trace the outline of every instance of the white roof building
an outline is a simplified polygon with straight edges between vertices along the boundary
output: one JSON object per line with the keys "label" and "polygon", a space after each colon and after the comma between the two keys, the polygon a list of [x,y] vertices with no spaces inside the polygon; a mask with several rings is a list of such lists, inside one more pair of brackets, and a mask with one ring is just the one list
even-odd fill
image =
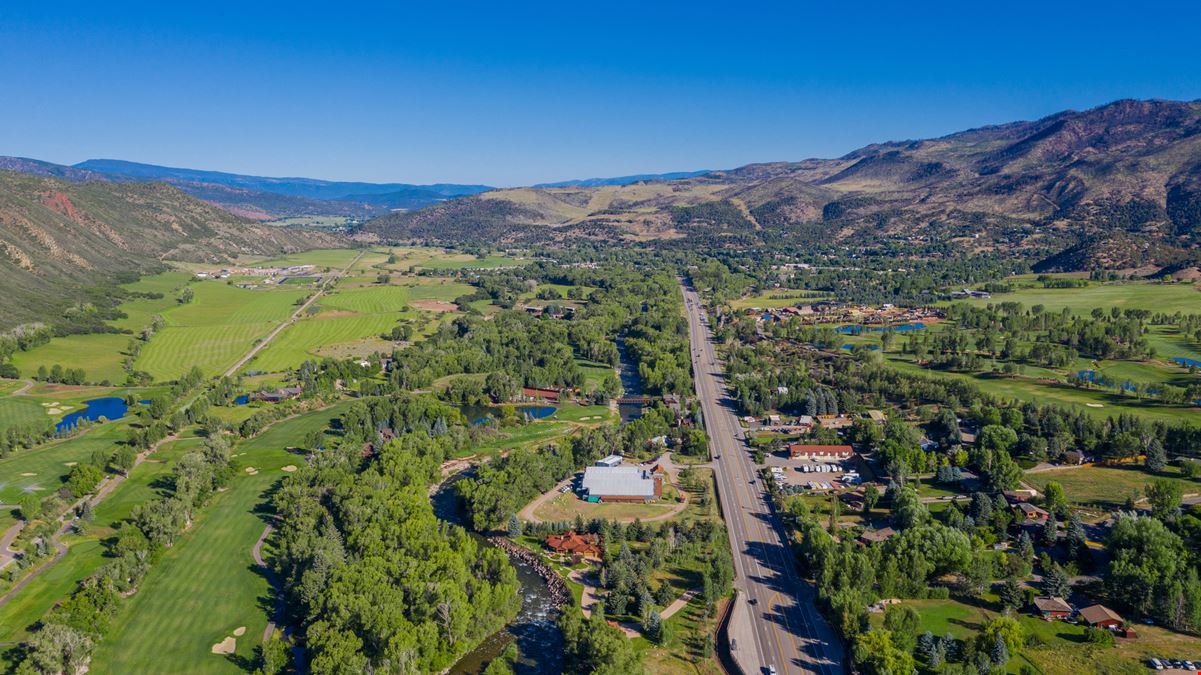
{"label": "white roof building", "polygon": [[656,496],[656,480],[651,471],[635,466],[593,466],[585,469],[582,486],[587,495],[602,498],[636,498],[649,501]]}
{"label": "white roof building", "polygon": [[601,459],[596,462],[596,466],[601,467],[618,467],[622,462],[622,456],[614,454]]}

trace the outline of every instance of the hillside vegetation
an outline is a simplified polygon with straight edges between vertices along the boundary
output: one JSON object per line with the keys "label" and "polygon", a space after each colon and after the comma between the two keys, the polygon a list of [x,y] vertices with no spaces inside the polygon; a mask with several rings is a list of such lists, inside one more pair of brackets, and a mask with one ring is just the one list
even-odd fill
{"label": "hillside vegetation", "polygon": [[[974,254],[999,250],[1042,258],[1072,248],[1077,250],[1047,265],[1051,268],[1134,267],[1147,263],[1178,265],[1196,262],[1195,244],[1201,237],[1201,102],[1123,100],[1083,112],[1067,111],[1035,121],[984,127],[934,139],[873,144],[837,159],[751,165],[674,181],[640,182],[622,186],[537,187],[503,190],[453,200],[416,211],[385,215],[363,225],[363,235],[399,240],[515,241],[580,239],[714,237],[735,243],[754,231],[808,243],[867,245],[892,241],[915,246],[952,246]],[[1123,245],[1123,237],[1145,242],[1134,248]]]}
{"label": "hillside vegetation", "polygon": [[137,274],[162,271],[164,259],[204,262],[224,261],[240,255],[271,255],[339,244],[338,236],[298,229],[261,226],[191,197],[175,187],[157,183],[72,182],[55,178],[0,171],[0,283],[6,291],[0,295],[0,329],[35,320],[46,321],[61,317],[76,303],[101,301],[114,281],[128,281]]}

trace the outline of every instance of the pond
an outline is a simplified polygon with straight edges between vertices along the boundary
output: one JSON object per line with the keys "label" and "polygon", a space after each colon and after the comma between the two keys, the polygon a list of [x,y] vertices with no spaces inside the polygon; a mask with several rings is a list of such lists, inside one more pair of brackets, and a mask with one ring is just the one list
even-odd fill
{"label": "pond", "polygon": [[553,406],[537,405],[524,405],[517,408],[518,413],[535,420],[544,419],[555,413],[557,409]]}
{"label": "pond", "polygon": [[[129,410],[123,397],[104,397],[86,401],[83,409],[70,413],[55,425],[55,430],[60,433],[72,430],[82,419],[94,422],[102,418],[110,421],[119,419],[125,416]],[[142,400],[140,404],[149,404],[149,400]]]}
{"label": "pond", "polygon": [[[497,414],[497,407],[485,405],[459,405],[458,409],[472,426],[481,426],[495,419]],[[557,410],[556,406],[542,405],[524,405],[516,407],[517,413],[532,420],[540,420],[552,416]]]}
{"label": "pond", "polygon": [[1176,357],[1171,360],[1183,366],[1188,367],[1192,367],[1201,368],[1201,361],[1195,359],[1183,357]]}
{"label": "pond", "polygon": [[897,332],[905,332],[925,329],[926,325],[922,322],[913,322],[915,323],[902,324],[888,327],[880,326],[874,326],[869,328],[861,325],[848,325],[840,326],[834,329],[835,333],[855,335],[865,332],[872,332],[876,333],[891,330]]}

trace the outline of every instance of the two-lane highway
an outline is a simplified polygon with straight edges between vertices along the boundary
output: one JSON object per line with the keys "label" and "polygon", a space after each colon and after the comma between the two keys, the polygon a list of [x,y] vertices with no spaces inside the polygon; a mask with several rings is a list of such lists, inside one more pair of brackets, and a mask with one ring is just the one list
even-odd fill
{"label": "two-lane highway", "polygon": [[768,503],[761,479],[757,475],[739,421],[728,397],[721,366],[714,350],[710,328],[695,290],[682,281],[690,329],[690,349],[697,391],[715,463],[721,505],[733,549],[739,603],[747,604],[735,610],[733,621],[751,625],[731,624],[731,635],[751,636],[754,644],[745,644],[745,638],[734,647],[734,657],[748,674],[768,672],[771,667],[778,673],[820,673],[830,675],[843,672],[843,650],[831,628],[815,608],[815,589],[796,572],[792,553],[785,544],[782,527]]}

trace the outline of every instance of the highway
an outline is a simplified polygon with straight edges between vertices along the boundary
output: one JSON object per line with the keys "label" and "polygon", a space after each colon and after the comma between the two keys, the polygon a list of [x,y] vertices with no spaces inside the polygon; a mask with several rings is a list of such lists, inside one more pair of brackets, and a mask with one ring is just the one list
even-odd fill
{"label": "highway", "polygon": [[697,395],[700,402],[716,470],[720,501],[734,554],[736,600],[744,607],[735,607],[730,626],[734,657],[747,675],[767,673],[773,667],[776,673],[818,673],[829,675],[845,672],[842,645],[815,606],[815,588],[798,574],[791,551],[784,544],[783,528],[768,504],[768,497],[758,476],[733,406],[728,398],[721,366],[713,347],[711,331],[695,290],[682,281],[690,331],[690,348]]}

